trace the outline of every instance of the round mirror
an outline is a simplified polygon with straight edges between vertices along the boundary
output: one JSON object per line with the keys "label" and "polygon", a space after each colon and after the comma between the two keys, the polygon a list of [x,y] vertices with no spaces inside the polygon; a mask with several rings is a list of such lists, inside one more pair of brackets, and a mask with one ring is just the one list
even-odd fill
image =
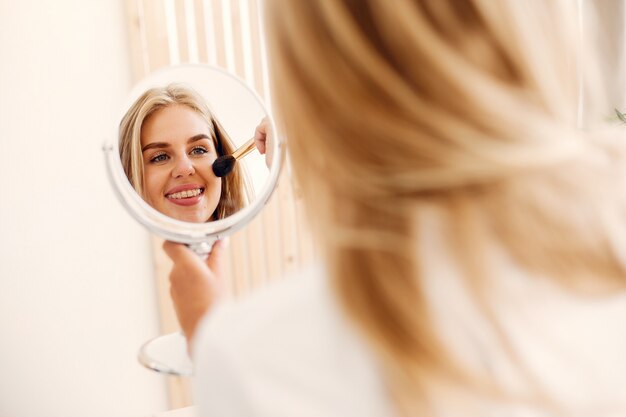
{"label": "round mirror", "polygon": [[234,75],[217,68],[206,65],[183,65],[163,69],[152,74],[134,87],[120,113],[113,140],[104,146],[109,177],[120,200],[132,216],[154,233],[166,239],[188,244],[200,254],[206,254],[215,240],[239,229],[251,220],[268,200],[275,186],[279,174],[282,157],[282,146],[279,140],[268,141],[268,148],[264,155],[255,147],[254,136],[260,131],[274,132],[273,122],[258,95]]}
{"label": "round mirror", "polygon": [[[163,69],[152,74],[133,88],[121,110],[112,140],[104,145],[109,178],[118,198],[131,215],[152,232],[168,240],[185,243],[200,256],[207,256],[215,240],[230,234],[244,226],[258,213],[269,198],[278,179],[283,154],[281,143],[273,135],[275,128],[266,108],[256,93],[235,76],[218,68],[205,65],[183,65]],[[156,371],[179,375],[189,375],[191,371],[183,337],[179,334],[156,337],[142,347],[139,357],[142,364]]]}

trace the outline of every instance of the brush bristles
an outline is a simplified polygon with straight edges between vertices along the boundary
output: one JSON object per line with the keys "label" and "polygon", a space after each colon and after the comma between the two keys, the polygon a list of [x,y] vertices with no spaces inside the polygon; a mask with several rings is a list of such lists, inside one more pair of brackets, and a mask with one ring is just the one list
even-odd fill
{"label": "brush bristles", "polygon": [[229,174],[234,168],[236,160],[232,155],[225,155],[217,158],[212,165],[212,169],[214,173],[217,177],[223,177]]}

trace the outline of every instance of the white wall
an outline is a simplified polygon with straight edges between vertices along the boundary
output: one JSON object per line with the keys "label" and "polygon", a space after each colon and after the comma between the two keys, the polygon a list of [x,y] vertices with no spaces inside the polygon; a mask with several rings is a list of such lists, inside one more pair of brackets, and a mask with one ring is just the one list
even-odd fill
{"label": "white wall", "polygon": [[140,417],[166,409],[165,378],[141,367],[136,360],[137,349],[144,340],[158,333],[148,234],[130,219],[117,202],[106,179],[101,144],[113,131],[114,119],[131,84],[129,54],[123,0],[0,0],[0,417],[62,416],[67,417],[129,416]]}

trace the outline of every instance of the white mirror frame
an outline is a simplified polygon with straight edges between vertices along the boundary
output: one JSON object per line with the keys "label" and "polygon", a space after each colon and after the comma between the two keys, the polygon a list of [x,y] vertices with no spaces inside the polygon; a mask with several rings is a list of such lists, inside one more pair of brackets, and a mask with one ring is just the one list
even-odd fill
{"label": "white mirror frame", "polygon": [[167,240],[188,244],[197,254],[204,255],[210,252],[212,245],[215,241],[232,233],[242,228],[255,217],[267,202],[276,186],[282,165],[284,149],[283,141],[276,134],[276,127],[268,109],[255,91],[250,88],[246,83],[234,75],[220,68],[208,65],[196,64],[171,66],[156,71],[136,84],[131,91],[120,115],[116,120],[121,120],[126,111],[141,93],[154,85],[154,79],[165,76],[169,72],[184,70],[212,71],[232,79],[248,90],[251,95],[255,98],[263,109],[269,120],[271,131],[275,133],[273,143],[273,156],[268,179],[258,194],[250,204],[227,218],[205,223],[190,223],[171,218],[159,212],[143,200],[131,185],[124,171],[121,161],[119,147],[119,127],[115,125],[115,130],[111,135],[113,139],[106,142],[103,147],[107,168],[108,176],[116,195],[121,203],[131,215],[136,220],[151,232],[162,237]]}

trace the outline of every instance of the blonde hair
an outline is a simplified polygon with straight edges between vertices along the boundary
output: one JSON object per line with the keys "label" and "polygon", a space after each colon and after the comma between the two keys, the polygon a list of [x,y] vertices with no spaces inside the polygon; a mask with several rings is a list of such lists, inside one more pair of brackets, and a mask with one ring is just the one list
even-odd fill
{"label": "blonde hair", "polygon": [[[193,110],[203,117],[209,128],[213,142],[219,156],[231,154],[235,148],[229,136],[219,122],[213,115],[203,98],[191,88],[180,84],[170,84],[164,87],[151,88],[141,95],[131,106],[121,121],[119,140],[120,155],[125,173],[134,189],[144,198],[143,185],[143,175],[144,169],[141,148],[141,130],[144,122],[158,110],[171,105],[178,104],[186,106]],[[249,188],[245,179],[245,173],[242,166],[238,163],[231,173],[222,180],[221,197],[214,214],[215,220],[224,218],[238,211],[247,205],[251,197]]]}
{"label": "blonde hair", "polygon": [[422,276],[418,242],[421,231],[420,214],[433,207],[445,220],[443,230],[477,304],[492,321],[505,349],[516,359],[488,304],[486,245],[496,241],[519,266],[571,288],[623,288],[626,261],[618,231],[623,229],[624,200],[616,201],[609,164],[592,164],[583,156],[605,152],[591,135],[575,128],[579,80],[575,3],[568,0],[533,1],[505,0],[267,1],[266,23],[277,117],[286,134],[292,164],[311,222],[341,304],[376,349],[388,385],[399,411],[406,415],[421,414],[436,381],[472,381],[440,343],[427,306],[424,282],[435,278]]}

